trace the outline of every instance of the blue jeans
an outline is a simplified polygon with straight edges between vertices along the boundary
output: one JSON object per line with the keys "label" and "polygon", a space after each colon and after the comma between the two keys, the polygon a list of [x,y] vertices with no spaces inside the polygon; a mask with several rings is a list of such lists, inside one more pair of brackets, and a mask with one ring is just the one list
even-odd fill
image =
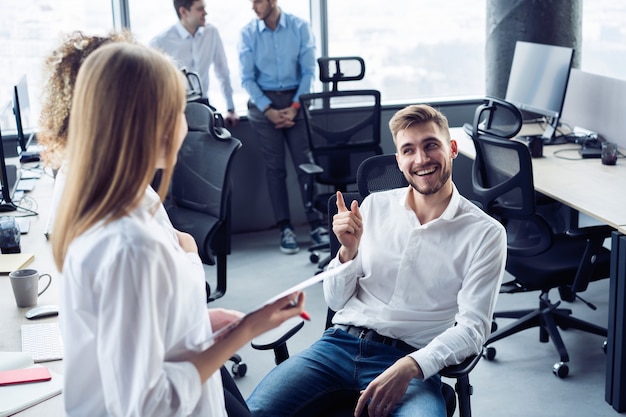
{"label": "blue jeans", "polygon": [[[370,382],[399,359],[407,355],[404,351],[377,342],[357,338],[339,329],[331,328],[326,330],[323,336],[309,348],[290,358],[269,372],[246,401],[253,417],[280,417],[295,416],[301,410],[307,408],[312,402],[330,392],[338,390],[350,390],[359,391],[365,389]],[[439,374],[425,380],[412,379],[406,393],[390,413],[391,417],[446,417],[445,403],[441,390],[441,382]]]}

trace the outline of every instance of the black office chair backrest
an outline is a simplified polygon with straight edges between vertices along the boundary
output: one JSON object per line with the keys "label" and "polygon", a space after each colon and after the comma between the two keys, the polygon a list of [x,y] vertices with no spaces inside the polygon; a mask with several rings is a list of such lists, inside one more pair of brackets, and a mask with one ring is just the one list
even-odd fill
{"label": "black office chair backrest", "polygon": [[473,191],[486,211],[502,222],[506,226],[508,249],[510,253],[526,256],[535,256],[550,247],[552,239],[552,231],[550,225],[536,213],[536,196],[534,188],[532,162],[529,149],[525,144],[516,140],[503,140],[479,134],[475,142],[477,154],[477,158],[480,157],[481,163],[474,162],[472,177]]}
{"label": "black office chair backrest", "polygon": [[523,123],[523,117],[519,109],[514,105],[504,100],[492,97],[486,97],[481,105],[479,105],[475,111],[474,118],[472,126],[473,130],[472,138],[475,139],[478,134],[507,139],[514,137],[518,134],[522,127]]}
{"label": "black office chair backrest", "polygon": [[232,138],[227,130],[219,126],[219,118],[206,105],[193,102],[187,104],[185,112],[189,130],[179,152],[178,159],[173,175],[170,194],[174,203],[179,206],[212,215],[220,219],[225,218],[228,208],[229,198],[224,198],[223,193],[230,194],[230,171],[232,159],[237,149],[241,148],[241,143],[237,138]]}
{"label": "black office chair backrest", "polygon": [[526,146],[520,142],[510,141],[520,131],[523,120],[520,111],[512,104],[500,99],[488,97],[476,108],[472,125],[469,129],[476,151],[476,155],[473,166],[473,186],[484,209],[488,212],[493,212],[495,206],[504,211],[510,210],[510,215],[529,216],[535,212],[534,197],[530,199],[528,185],[534,196],[532,165],[529,152]]}
{"label": "black office chair backrest", "polygon": [[383,153],[380,145],[381,113],[380,92],[373,90],[353,90],[351,91],[334,91],[306,94],[300,95],[301,107],[304,113],[310,149],[314,162],[325,170],[315,178],[318,183],[335,186],[339,189],[344,189],[348,185],[356,183],[356,172],[358,167],[363,160],[370,156]]}
{"label": "black office chair backrest", "polygon": [[360,163],[368,157],[383,153],[380,145],[381,135],[381,95],[379,91],[370,89],[338,91],[338,83],[363,79],[365,72],[365,63],[361,57],[323,57],[318,59],[321,81],[326,84],[332,83],[332,90],[301,95],[299,98],[305,121],[310,149],[314,162],[323,169],[322,173],[316,175],[316,181],[321,184],[330,185],[339,190],[346,190],[348,185],[356,184],[356,172]]}
{"label": "black office chair backrest", "polygon": [[398,188],[407,187],[408,183],[404,175],[400,170],[398,166],[395,154],[385,154],[370,157],[363,161],[359,167],[357,173],[357,184],[359,193],[363,196],[366,196],[373,192],[382,191]]}

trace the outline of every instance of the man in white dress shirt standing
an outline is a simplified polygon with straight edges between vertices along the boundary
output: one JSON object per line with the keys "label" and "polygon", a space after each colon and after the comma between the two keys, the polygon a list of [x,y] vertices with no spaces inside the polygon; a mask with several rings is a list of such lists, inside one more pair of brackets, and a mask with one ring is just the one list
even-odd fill
{"label": "man in white dress shirt standing", "polygon": [[239,119],[235,111],[233,97],[233,90],[230,79],[230,73],[222,41],[217,28],[206,21],[205,0],[173,0],[173,4],[179,19],[177,23],[158,35],[150,41],[150,46],[157,48],[174,58],[179,67],[197,73],[200,79],[203,99],[208,103],[209,77],[209,70],[212,65],[221,86],[222,93],[226,102],[227,110],[225,121],[227,126],[235,127]]}

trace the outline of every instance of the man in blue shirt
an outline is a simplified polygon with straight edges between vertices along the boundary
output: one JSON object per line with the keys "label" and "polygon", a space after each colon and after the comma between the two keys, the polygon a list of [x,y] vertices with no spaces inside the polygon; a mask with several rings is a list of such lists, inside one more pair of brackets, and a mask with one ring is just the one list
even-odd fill
{"label": "man in blue shirt", "polygon": [[[281,230],[280,250],[289,254],[298,252],[299,248],[291,222],[286,181],[287,174],[285,162],[286,157],[285,146],[289,149],[299,180],[303,203],[306,204],[305,186],[308,176],[297,167],[302,164],[311,162],[304,119],[299,107],[299,95],[310,92],[315,73],[315,40],[309,24],[300,18],[284,12],[277,6],[277,0],[251,0],[252,7],[257,17],[243,28],[238,46],[242,85],[249,95],[248,118],[256,132],[265,159],[268,188],[276,222]],[[310,237],[315,244],[328,242],[328,231],[322,226],[320,215],[312,210],[306,210],[311,229]]]}
{"label": "man in blue shirt", "polygon": [[177,23],[158,35],[150,41],[150,46],[157,48],[171,56],[180,68],[197,73],[200,79],[202,98],[208,102],[209,76],[209,68],[213,66],[215,74],[220,82],[222,91],[227,107],[227,113],[225,119],[227,126],[236,126],[239,119],[235,112],[233,97],[233,92],[227,60],[221,38],[216,27],[206,22],[205,0],[174,0],[173,4],[179,19]]}

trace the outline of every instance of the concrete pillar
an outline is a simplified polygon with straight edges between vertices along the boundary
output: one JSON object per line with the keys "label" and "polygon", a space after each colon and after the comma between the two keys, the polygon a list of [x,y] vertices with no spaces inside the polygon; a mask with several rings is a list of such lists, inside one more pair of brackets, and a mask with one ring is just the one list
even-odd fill
{"label": "concrete pillar", "polygon": [[582,0],[487,0],[486,37],[486,95],[504,98],[506,94],[506,89],[516,41],[524,41],[570,47],[575,49],[573,66],[578,69],[580,61],[580,51],[582,43]]}

